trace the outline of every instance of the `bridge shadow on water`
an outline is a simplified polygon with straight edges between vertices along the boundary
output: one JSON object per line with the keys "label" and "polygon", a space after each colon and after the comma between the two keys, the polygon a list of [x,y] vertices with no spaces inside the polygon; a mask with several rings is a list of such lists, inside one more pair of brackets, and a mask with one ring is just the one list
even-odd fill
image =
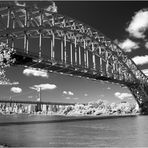
{"label": "bridge shadow on water", "polygon": [[112,116],[89,116],[75,117],[77,116],[73,117],[68,117],[67,119],[67,117],[63,119],[62,119],[61,115],[59,119],[57,119],[59,117],[56,117],[56,119],[42,120],[38,120],[26,121],[12,121],[4,122],[0,122],[0,126],[4,126],[19,125],[24,125],[37,124],[41,124],[54,123],[69,122],[75,122],[89,120],[93,120],[112,119],[124,118],[127,117],[125,118],[137,117],[137,115],[122,115],[114,116],[110,115]]}

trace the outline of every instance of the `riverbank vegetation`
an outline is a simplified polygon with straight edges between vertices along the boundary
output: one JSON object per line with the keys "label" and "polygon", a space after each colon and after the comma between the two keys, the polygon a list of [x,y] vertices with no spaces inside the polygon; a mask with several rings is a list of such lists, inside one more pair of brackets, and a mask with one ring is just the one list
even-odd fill
{"label": "riverbank vegetation", "polygon": [[88,104],[77,104],[73,106],[72,105],[70,106],[66,106],[59,110],[59,114],[66,115],[102,115],[100,114],[105,115],[112,115],[129,114],[135,114],[139,112],[139,109],[138,109],[136,104],[134,104],[127,102],[122,102],[118,104],[114,103],[109,104],[109,103],[100,99],[100,100],[87,103]]}
{"label": "riverbank vegetation", "polygon": [[44,105],[38,104],[34,105],[28,104],[8,104],[10,103],[4,104],[0,103],[0,113],[3,114],[34,114],[53,115],[59,115],[74,116],[93,115],[113,115],[130,114],[134,114],[139,113],[139,110],[136,103],[123,102],[116,104],[118,103],[108,103],[107,101],[99,99],[98,101],[92,101],[84,104],[80,103],[78,103],[74,105],[48,105],[42,104]]}

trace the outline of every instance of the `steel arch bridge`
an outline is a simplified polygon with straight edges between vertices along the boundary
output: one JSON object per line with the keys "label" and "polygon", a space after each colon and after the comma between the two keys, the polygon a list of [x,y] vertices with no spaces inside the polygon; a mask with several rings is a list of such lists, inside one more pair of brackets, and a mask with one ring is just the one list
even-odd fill
{"label": "steel arch bridge", "polygon": [[79,21],[75,20],[71,18],[43,8],[38,8],[31,6],[19,6],[7,3],[0,3],[0,42],[7,43],[9,47],[13,48],[15,51],[16,64],[19,64],[48,70],[50,72],[54,72],[63,73],[76,76],[83,77],[90,79],[108,81],[121,84],[127,86],[135,98],[142,110],[142,114],[148,112],[148,78],[137,67],[133,61],[129,58],[127,56],[122,49],[103,34],[99,31]]}

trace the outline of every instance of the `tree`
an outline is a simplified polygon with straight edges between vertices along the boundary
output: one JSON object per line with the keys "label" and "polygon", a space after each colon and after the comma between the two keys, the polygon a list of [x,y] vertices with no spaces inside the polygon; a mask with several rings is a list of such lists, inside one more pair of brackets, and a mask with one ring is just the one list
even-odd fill
{"label": "tree", "polygon": [[10,66],[11,64],[15,62],[15,59],[13,57],[14,52],[13,48],[8,47],[8,45],[2,42],[1,41],[0,48],[0,85],[8,85],[12,84],[6,77],[5,72],[4,68],[5,70],[5,68]]}

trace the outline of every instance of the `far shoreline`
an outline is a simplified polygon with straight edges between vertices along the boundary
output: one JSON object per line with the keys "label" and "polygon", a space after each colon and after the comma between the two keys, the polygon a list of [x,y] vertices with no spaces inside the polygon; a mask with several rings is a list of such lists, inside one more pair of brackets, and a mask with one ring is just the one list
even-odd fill
{"label": "far shoreline", "polygon": [[[59,114],[53,115],[43,115],[41,114],[37,115],[33,115],[27,116],[27,114],[20,114],[23,116],[22,117],[22,119],[19,113],[18,115],[2,115],[3,121],[1,119],[0,124],[0,126],[16,125],[31,124],[49,123],[64,122],[82,121],[85,120],[93,120],[110,119],[126,118],[129,117],[136,117],[140,115],[138,114],[132,114],[116,115],[57,115]],[[24,115],[26,115],[27,118],[23,118]]]}

